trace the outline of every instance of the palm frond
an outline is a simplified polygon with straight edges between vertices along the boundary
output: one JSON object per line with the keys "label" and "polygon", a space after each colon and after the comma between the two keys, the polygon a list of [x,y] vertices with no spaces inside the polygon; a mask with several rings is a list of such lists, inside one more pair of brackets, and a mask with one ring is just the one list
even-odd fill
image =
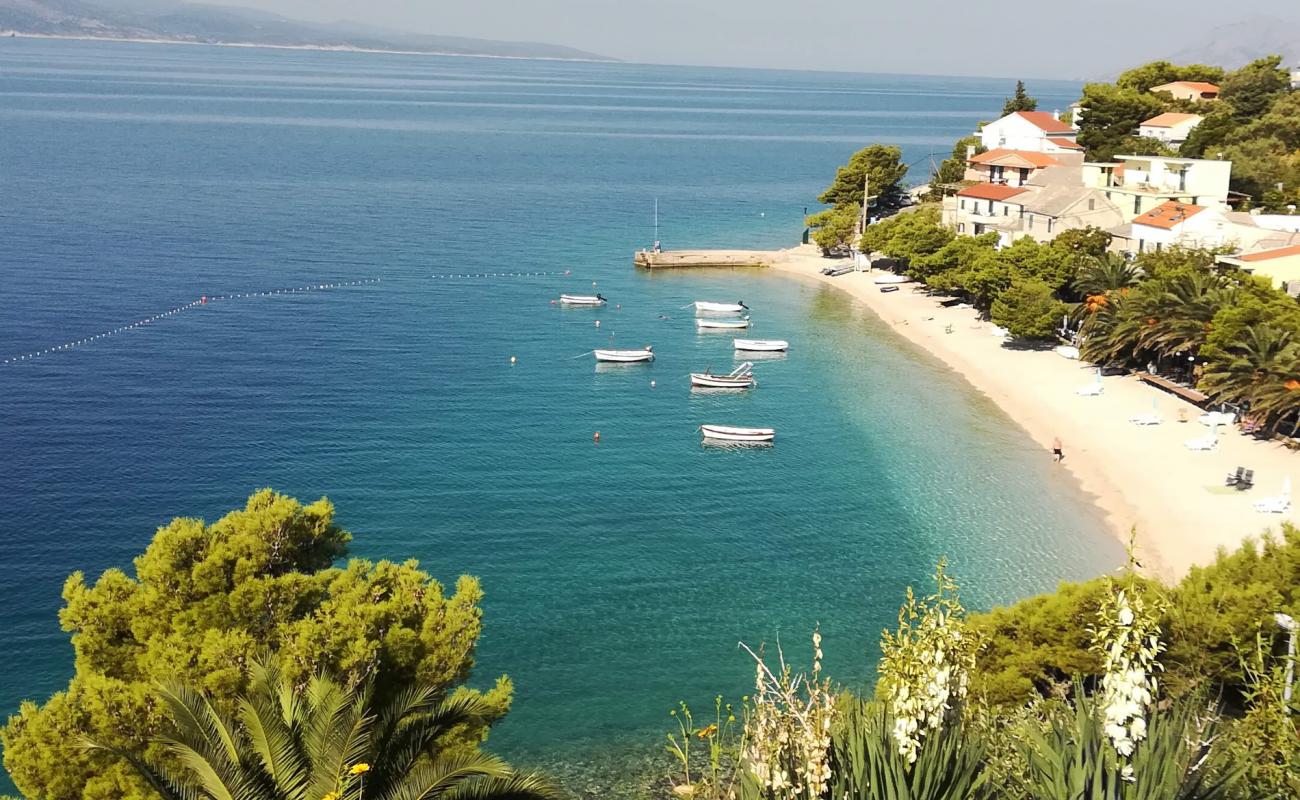
{"label": "palm frond", "polygon": [[467,782],[485,779],[507,780],[514,775],[506,762],[494,756],[479,753],[459,755],[445,755],[421,762],[408,772],[400,776],[384,795],[384,800],[430,800],[443,797]]}

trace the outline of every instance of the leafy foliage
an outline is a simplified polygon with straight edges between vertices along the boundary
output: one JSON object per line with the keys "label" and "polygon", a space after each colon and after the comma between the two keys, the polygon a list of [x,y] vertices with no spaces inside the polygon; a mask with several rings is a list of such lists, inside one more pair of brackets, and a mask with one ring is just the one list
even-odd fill
{"label": "leafy foliage", "polygon": [[1086,110],[1081,119],[1078,140],[1087,150],[1091,160],[1106,161],[1123,152],[1125,146],[1143,121],[1165,110],[1165,103],[1156,95],[1143,90],[1108,84],[1094,83],[1085,85],[1081,102]]}
{"label": "leafy foliage", "polygon": [[217,706],[230,709],[247,686],[253,657],[270,649],[279,650],[284,675],[299,685],[323,670],[339,676],[351,687],[370,681],[381,698],[413,682],[433,687],[444,696],[476,697],[490,712],[458,734],[459,745],[468,753],[486,734],[488,725],[508,710],[512,689],[504,675],[492,690],[482,694],[460,686],[469,678],[481,622],[481,590],[476,580],[463,576],[450,596],[412,560],[402,564],[353,560],[341,567],[330,566],[345,554],[350,535],[333,522],[334,507],[324,498],[308,505],[266,489],[251,495],[246,506],[209,525],[198,519],[178,518],[160,529],[144,553],[135,560],[135,576],[110,568],[92,586],[77,572],[65,583],[61,625],[71,634],[77,668],[67,688],[42,704],[26,701],[3,730],[5,766],[24,795],[52,800],[143,800],[157,795],[125,764],[79,746],[83,737],[134,756],[154,758],[162,755],[154,741],[166,718],[151,688],[160,681],[180,681],[208,695]]}
{"label": "leafy foliage", "polygon": [[1013,283],[992,302],[990,317],[994,323],[1005,328],[1012,336],[1030,340],[1049,340],[1054,338],[1056,329],[1067,311],[1067,306],[1056,298],[1052,287],[1037,278]]}
{"label": "leafy foliage", "polygon": [[951,230],[940,224],[940,210],[937,205],[927,204],[910,213],[902,213],[868,226],[860,240],[859,249],[864,252],[880,252],[891,257],[912,261],[933,254],[958,237]]}
{"label": "leafy foliage", "polygon": [[1217,67],[1199,64],[1177,65],[1165,60],[1158,60],[1123,72],[1115,81],[1115,85],[1123,89],[1141,92],[1148,92],[1154,87],[1178,81],[1190,81],[1218,83],[1224,78],[1224,69]]}
{"label": "leafy foliage", "polygon": [[841,699],[839,716],[832,738],[832,780],[830,796],[839,800],[975,800],[995,796],[994,788],[988,783],[985,741],[959,721],[941,728],[931,735],[913,763],[898,753],[891,736],[889,715],[883,704],[868,702],[847,694]]}
{"label": "leafy foliage", "polygon": [[811,238],[822,250],[823,254],[833,254],[846,248],[851,244],[856,233],[860,218],[861,207],[857,205],[845,205],[824,210],[807,218],[807,225],[812,229]]}
{"label": "leafy foliage", "polygon": [[363,800],[399,800],[473,796],[487,800],[549,800],[558,796],[536,775],[516,775],[499,759],[480,753],[465,753],[446,746],[461,730],[483,726],[497,711],[480,696],[465,694],[450,698],[437,686],[417,685],[391,692],[387,699],[377,698],[373,676],[353,687],[322,675],[312,677],[301,690],[275,666],[252,662],[249,690],[238,698],[233,713],[224,712],[210,698],[179,683],[169,682],[158,691],[167,714],[166,732],[156,739],[166,756],[153,761],[109,748],[99,748],[128,762],[165,800],[184,800],[190,797],[237,800]]}
{"label": "leafy foliage", "polygon": [[901,184],[907,173],[907,167],[901,163],[902,151],[897,146],[877,145],[869,146],[853,154],[847,164],[838,169],[833,183],[818,198],[819,202],[838,208],[844,208],[856,205],[860,206],[863,201],[864,180],[869,178],[869,193],[876,198],[870,207],[882,210],[897,209],[902,203],[902,189]]}

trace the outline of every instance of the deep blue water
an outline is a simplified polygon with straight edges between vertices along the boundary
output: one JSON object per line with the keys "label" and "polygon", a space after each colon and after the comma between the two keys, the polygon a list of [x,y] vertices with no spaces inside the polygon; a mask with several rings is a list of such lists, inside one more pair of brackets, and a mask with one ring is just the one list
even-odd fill
{"label": "deep blue water", "polygon": [[[515,711],[493,735],[493,746],[519,761],[602,760],[615,751],[657,750],[672,704],[746,693],[752,671],[735,643],[782,640],[797,655],[820,622],[830,673],[850,686],[868,680],[881,628],[892,621],[906,585],[924,582],[936,557],[948,555],[973,607],[1010,600],[1117,565],[1121,554],[1093,509],[1003,413],[833,290],[758,272],[643,274],[631,269],[631,251],[652,242],[652,203],[658,197],[664,246],[780,247],[798,240],[803,211],[850,153],[871,141],[901,144],[917,178],[979,120],[997,115],[1007,81],[536,62],[0,39],[0,361],[116,328],[206,296],[379,278],[362,286],[214,302],[100,340],[0,367],[0,613],[11,658],[0,676],[0,714],[64,685],[72,652],[56,621],[61,583],[71,571],[125,566],[172,515],[218,516],[264,485],[307,499],[329,494],[363,557],[418,560],[448,584],[462,571],[481,576],[488,596],[477,680],[509,672],[517,688]],[[733,364],[729,335],[698,336],[682,306],[697,298],[744,299],[755,309],[756,335],[791,339],[789,358],[756,364],[760,388],[738,398],[691,395],[686,372]],[[774,449],[738,452],[701,448],[696,426],[710,421],[778,427]],[[598,371],[583,353],[612,340],[626,346],[654,343],[654,365]],[[590,290],[592,283],[621,308],[563,311],[549,304],[562,291]],[[1030,82],[1045,108],[1065,108],[1078,86]],[[568,270],[570,276],[456,278],[448,275]]]}

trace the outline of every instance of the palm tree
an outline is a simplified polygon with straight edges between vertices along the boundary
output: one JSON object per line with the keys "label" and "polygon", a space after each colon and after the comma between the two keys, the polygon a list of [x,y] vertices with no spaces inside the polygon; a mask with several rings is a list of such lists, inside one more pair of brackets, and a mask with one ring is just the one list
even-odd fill
{"label": "palm tree", "polygon": [[1227,349],[1224,358],[1215,360],[1207,367],[1200,384],[1203,390],[1218,400],[1226,402],[1249,403],[1252,414],[1260,418],[1268,429],[1274,429],[1285,417],[1300,411],[1300,346],[1293,331],[1276,328],[1266,324],[1257,324],[1246,329],[1237,345]]}
{"label": "palm tree", "polygon": [[1100,257],[1085,258],[1073,282],[1073,288],[1083,297],[1096,297],[1136,286],[1139,282],[1141,273],[1135,265],[1122,255],[1114,253],[1107,253]]}
{"label": "palm tree", "polygon": [[475,751],[449,751],[443,744],[457,730],[491,716],[491,710],[478,696],[454,695],[446,699],[433,687],[415,686],[399,691],[387,700],[377,700],[372,682],[350,689],[325,676],[314,677],[300,692],[272,666],[253,664],[250,690],[238,700],[233,716],[217,709],[206,696],[181,685],[167,685],[158,690],[171,720],[172,734],[158,740],[170,758],[153,764],[131,753],[109,750],[128,761],[165,800],[525,800],[553,800],[559,796],[537,775],[516,773],[501,759]]}
{"label": "palm tree", "polygon": [[1080,350],[1083,358],[1096,364],[1107,365],[1139,360],[1141,355],[1139,343],[1144,322],[1140,307],[1140,301],[1123,290],[1107,295],[1097,296],[1097,302],[1088,304],[1083,307],[1087,314],[1080,329]]}
{"label": "palm tree", "polygon": [[1204,344],[1214,316],[1222,306],[1231,301],[1231,290],[1224,288],[1220,277],[1210,272],[1198,271],[1181,273],[1152,281],[1142,291],[1142,312],[1146,317],[1147,323],[1139,339],[1140,346],[1164,357],[1179,352],[1194,353]]}

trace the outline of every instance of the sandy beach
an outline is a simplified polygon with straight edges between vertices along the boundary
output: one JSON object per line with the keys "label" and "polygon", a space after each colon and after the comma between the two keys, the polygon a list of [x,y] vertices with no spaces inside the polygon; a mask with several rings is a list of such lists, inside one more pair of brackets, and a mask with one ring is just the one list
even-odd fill
{"label": "sandy beach", "polygon": [[[819,274],[828,265],[845,266],[848,261],[824,259],[813,245],[786,250],[773,260],[773,268],[839,287],[869,307],[898,333],[940,359],[1005,410],[1043,449],[1044,469],[1067,469],[1102,508],[1116,535],[1126,539],[1131,527],[1137,527],[1139,555],[1148,571],[1166,579],[1176,579],[1194,565],[1211,562],[1218,548],[1235,549],[1241,542],[1294,519],[1294,510],[1286,515],[1257,513],[1253,502],[1279,493],[1285,476],[1300,475],[1300,454],[1241,434],[1234,428],[1220,427],[1218,448],[1207,452],[1191,452],[1183,442],[1210,433],[1197,419],[1202,411],[1186,401],[1127,376],[1102,377],[1103,394],[1081,397],[1076,390],[1095,382],[1095,368],[1052,352],[1006,348],[973,308],[941,307],[939,298],[927,296],[917,284],[904,284],[898,292],[882,293],[872,279],[882,273],[855,273],[833,278]],[[1239,466],[1255,470],[1255,489],[1240,492],[1224,486],[1224,477]],[[1153,400],[1163,423],[1142,427],[1129,419],[1152,411]],[[1065,459],[1058,467],[1050,450],[1055,437],[1062,441]],[[1178,422],[1181,409],[1189,421]]]}

